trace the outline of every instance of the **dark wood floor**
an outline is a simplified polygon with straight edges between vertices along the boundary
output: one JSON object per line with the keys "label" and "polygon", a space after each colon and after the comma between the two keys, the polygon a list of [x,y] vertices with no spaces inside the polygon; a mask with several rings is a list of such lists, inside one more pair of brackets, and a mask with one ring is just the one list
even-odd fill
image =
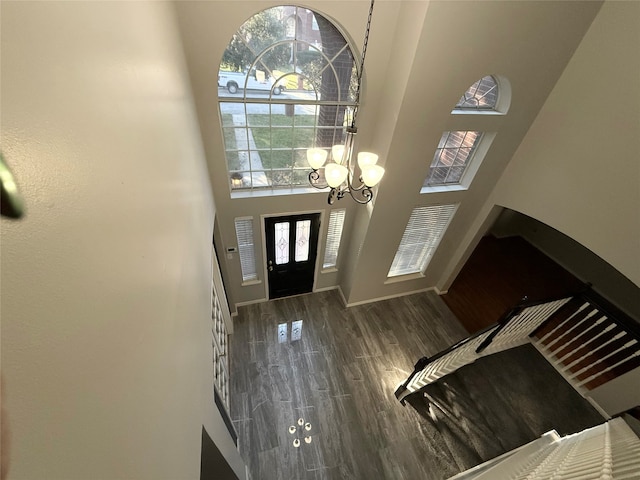
{"label": "dark wood floor", "polygon": [[[444,479],[538,437],[552,427],[566,434],[602,422],[602,418],[532,349],[527,352],[513,351],[514,358],[497,357],[486,370],[475,371],[480,361],[428,389],[426,398],[420,393],[411,399],[412,406],[401,407],[392,392],[406,378],[417,358],[438,352],[468,335],[438,295],[428,292],[346,309],[334,290],[240,307],[230,345],[231,416],[239,437],[239,448],[255,480],[358,479],[377,480]],[[498,376],[490,374],[502,364],[507,365]],[[301,417],[310,430],[296,424]],[[302,442],[297,449],[292,443],[296,437]]]}
{"label": "dark wood floor", "polygon": [[583,283],[521,237],[496,238],[491,235],[482,239],[446,294],[441,297],[469,332],[474,333],[497,322],[502,314],[517,304],[526,295],[530,301],[558,298],[575,293],[582,288]]}

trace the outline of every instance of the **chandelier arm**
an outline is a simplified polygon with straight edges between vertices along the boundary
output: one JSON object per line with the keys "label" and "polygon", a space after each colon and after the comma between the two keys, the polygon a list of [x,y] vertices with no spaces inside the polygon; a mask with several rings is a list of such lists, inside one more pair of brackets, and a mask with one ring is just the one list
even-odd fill
{"label": "chandelier arm", "polygon": [[337,191],[336,188],[331,188],[330,192],[329,192],[327,200],[329,205],[333,205],[333,203],[334,203]]}
{"label": "chandelier arm", "polygon": [[371,187],[369,187],[362,181],[362,177],[360,177],[359,180],[360,184],[358,187],[354,187],[352,182],[354,181],[350,178],[347,183],[348,185],[349,190],[354,191],[361,191],[365,189],[369,189]]}
{"label": "chandelier arm", "polygon": [[348,191],[353,200],[360,204],[365,204],[369,203],[372,199],[373,197],[373,193],[371,189],[371,188],[365,186],[365,188],[356,191],[364,198],[362,200],[355,196],[353,191],[351,190]]}
{"label": "chandelier arm", "polygon": [[328,184],[322,185],[318,185],[318,180],[320,179],[320,175],[317,170],[312,170],[309,174],[308,179],[309,177],[309,182],[311,186],[317,189],[322,190],[328,187]]}

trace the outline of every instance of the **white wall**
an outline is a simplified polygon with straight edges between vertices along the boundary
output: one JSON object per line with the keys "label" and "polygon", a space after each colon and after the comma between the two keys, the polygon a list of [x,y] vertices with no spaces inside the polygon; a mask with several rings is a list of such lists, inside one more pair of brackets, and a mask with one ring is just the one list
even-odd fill
{"label": "white wall", "polygon": [[640,56],[637,49],[640,44],[640,2],[613,2],[605,3],[498,184],[492,201],[535,218],[569,236],[608,262],[636,285],[640,286],[640,127]]}
{"label": "white wall", "polygon": [[[448,264],[452,258],[460,259],[456,253],[468,236],[475,237],[480,227],[473,224],[480,210],[506,167],[600,8],[598,2],[429,2],[412,66],[407,72],[387,71],[389,76],[408,75],[408,80],[396,122],[387,134],[392,135],[386,161],[387,172],[378,189],[378,196],[358,262],[353,273],[348,299],[353,304],[437,286],[442,291],[442,279],[447,277]],[[454,130],[474,130],[496,135],[469,188],[420,194],[438,142],[443,132]],[[457,212],[424,274],[388,281],[387,274],[413,207],[437,204],[460,204]],[[479,79],[490,74],[507,79],[512,94],[510,108],[506,115],[452,115],[451,111],[466,89]]]}
{"label": "white wall", "polygon": [[242,462],[213,405],[210,332],[211,241],[214,207],[172,5],[164,2],[2,2],[2,149],[19,182],[27,203],[27,217],[17,222],[2,219],[2,357],[3,395],[11,426],[11,458],[9,479],[199,479],[201,427],[205,426],[240,477],[244,476]]}
{"label": "white wall", "polygon": [[[316,289],[339,285],[351,304],[422,290],[439,284],[480,210],[598,11],[600,2],[431,2],[424,0],[376,2],[371,26],[358,127],[358,148],[378,152],[387,172],[377,191],[378,199],[373,210],[353,204],[348,198],[340,202],[348,206],[346,230],[354,233],[344,239],[338,274],[319,275]],[[215,85],[219,61],[232,35],[245,20],[262,9],[281,3],[275,0],[251,1],[222,0],[206,2],[178,2],[177,9],[219,216],[222,243],[227,247],[236,245],[233,217],[254,216],[257,245],[260,241],[260,216],[319,210],[327,210],[325,194],[263,196],[256,198],[230,199]],[[420,190],[442,131],[457,130],[476,130],[499,133],[469,190],[421,195]],[[412,209],[416,206],[443,203],[462,203],[447,235],[424,276],[396,283],[387,283],[387,274]],[[451,109],[469,86],[488,73],[508,78],[515,96],[510,113],[506,116],[451,115]],[[304,4],[335,21],[359,50],[362,41],[369,5],[363,1],[330,2],[310,0]],[[266,284],[241,286],[240,264],[237,256],[225,261],[232,298],[239,303],[266,299]],[[259,276],[264,277],[261,244],[256,249]]]}
{"label": "white wall", "polygon": [[[237,245],[234,227],[235,217],[253,216],[256,247],[256,259],[260,283],[243,286],[238,254],[233,254],[223,267],[230,295],[237,304],[267,299],[267,287],[264,280],[266,263],[263,258],[262,231],[261,216],[307,212],[324,212],[324,219],[328,220],[330,208],[327,204],[327,192],[295,195],[272,195],[231,199],[219,114],[216,83],[220,60],[232,36],[246,19],[266,8],[284,3],[276,0],[218,0],[214,1],[177,2],[176,7],[193,89],[216,202],[222,244],[225,248]],[[365,83],[366,98],[360,111],[358,141],[363,150],[370,150],[374,139],[374,126],[380,106],[376,99],[385,95],[384,84],[392,51],[392,44],[387,40],[395,36],[397,17],[405,2],[378,2],[375,6],[375,14],[372,24],[372,33],[367,53],[367,65]],[[369,7],[369,3],[358,0],[335,2],[312,0],[304,4],[336,22],[347,38],[352,40],[356,51],[361,50]],[[348,243],[341,251],[337,272],[317,273],[315,287],[319,289],[337,287],[346,269]],[[345,232],[349,232],[359,206],[346,198],[332,208],[347,208]],[[321,243],[318,257],[321,264],[324,245]],[[326,233],[326,221],[321,228],[321,235]],[[418,5],[426,2],[406,2]]]}
{"label": "white wall", "polygon": [[522,237],[582,281],[591,283],[593,289],[630,316],[640,322],[640,288],[595,254],[560,232],[536,220],[508,209],[504,209],[502,213],[491,229],[491,233],[499,237],[517,235]]}

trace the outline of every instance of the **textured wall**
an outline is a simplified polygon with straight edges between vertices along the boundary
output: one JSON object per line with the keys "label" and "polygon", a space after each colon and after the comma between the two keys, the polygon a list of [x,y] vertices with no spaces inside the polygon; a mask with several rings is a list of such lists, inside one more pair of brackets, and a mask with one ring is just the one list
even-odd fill
{"label": "textured wall", "polygon": [[210,331],[211,241],[214,208],[171,3],[155,2],[2,2],[2,149],[21,186],[27,205],[27,218],[15,223],[2,218],[2,370],[5,402],[11,425],[11,479],[199,479],[201,431],[204,424],[241,476],[244,467],[213,406]]}

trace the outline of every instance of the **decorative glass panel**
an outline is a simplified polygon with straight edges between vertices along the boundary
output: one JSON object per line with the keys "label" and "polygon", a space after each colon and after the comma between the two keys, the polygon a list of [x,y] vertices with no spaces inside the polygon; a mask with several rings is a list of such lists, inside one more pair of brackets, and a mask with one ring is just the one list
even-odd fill
{"label": "decorative glass panel", "polygon": [[278,265],[289,263],[289,222],[282,222],[274,224],[275,238],[275,260]]}
{"label": "decorative glass panel", "polygon": [[296,221],[296,233],[295,256],[295,261],[299,262],[308,260],[309,256],[309,240],[311,221],[309,220],[305,220],[301,221]]}

